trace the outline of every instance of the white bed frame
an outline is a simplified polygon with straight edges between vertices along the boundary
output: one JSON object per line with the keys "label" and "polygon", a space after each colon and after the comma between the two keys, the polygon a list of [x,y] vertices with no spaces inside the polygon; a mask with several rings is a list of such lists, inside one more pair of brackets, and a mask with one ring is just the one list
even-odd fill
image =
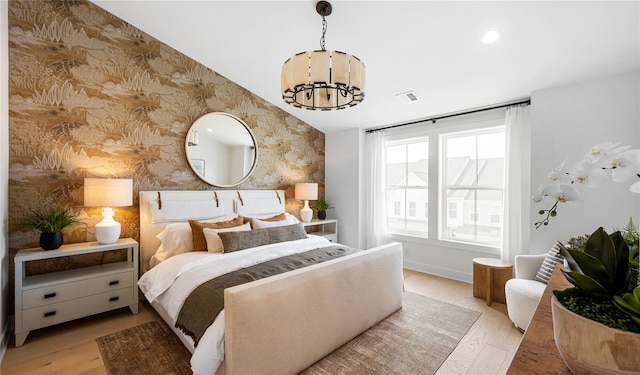
{"label": "white bed frame", "polygon": [[[403,283],[402,278],[402,246],[398,242],[386,245],[315,265],[230,288],[225,290],[225,361],[217,373],[236,374],[296,374],[303,370],[397,310],[402,306]],[[285,197],[282,190],[220,190],[216,191],[159,191],[162,202],[175,201],[183,202],[216,199],[222,202],[226,213],[240,212],[247,215],[260,215],[277,207],[284,213]],[[160,244],[155,236],[170,222],[153,222],[150,207],[158,204],[158,191],[142,191],[140,195],[140,245],[143,271],[149,270],[149,261]],[[167,313],[153,303],[160,315],[167,321]],[[188,348],[182,335],[178,335]]]}

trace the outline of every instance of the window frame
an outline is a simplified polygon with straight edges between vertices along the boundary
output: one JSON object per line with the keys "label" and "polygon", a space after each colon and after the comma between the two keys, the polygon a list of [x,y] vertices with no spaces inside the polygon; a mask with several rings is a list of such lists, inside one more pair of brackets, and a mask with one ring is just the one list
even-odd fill
{"label": "window frame", "polygon": [[[388,130],[386,136],[385,146],[391,142],[397,143],[403,139],[423,137],[429,137],[429,180],[426,188],[433,186],[437,188],[428,189],[428,217],[436,220],[428,219],[428,237],[399,233],[388,233],[389,239],[397,241],[406,241],[424,245],[474,252],[485,255],[494,255],[499,256],[501,251],[501,245],[473,243],[457,240],[440,238],[440,227],[443,215],[447,215],[447,210],[440,198],[440,183],[442,179],[440,167],[440,134],[477,130],[487,128],[504,127],[506,109],[502,108],[469,115],[459,116],[439,121],[434,125],[431,120]],[[461,216],[460,209],[457,216]],[[507,177],[505,171],[505,182]]]}
{"label": "window frame", "polygon": [[[474,193],[474,201],[478,199],[477,196],[480,191],[500,191],[502,196],[502,205],[504,208],[505,189],[504,185],[507,178],[504,162],[503,163],[503,174],[502,185],[461,185],[463,184],[456,185],[446,184],[446,169],[445,165],[446,161],[446,148],[445,143],[449,139],[471,136],[478,136],[501,133],[505,134],[506,130],[504,125],[499,126],[485,127],[470,130],[447,132],[442,132],[439,136],[441,150],[439,163],[440,182],[438,186],[439,192],[439,204],[446,205],[448,201],[446,195],[449,190],[460,190]],[[460,240],[454,240],[448,237],[445,237],[445,233],[448,213],[442,211],[439,220],[438,236],[440,240],[445,241],[468,242],[472,244],[476,244],[502,247],[502,229],[503,221],[499,222],[500,226],[500,243],[497,245],[489,242]],[[470,214],[469,220],[477,226],[483,222],[478,204],[476,203],[473,210]],[[491,214],[486,217],[489,222]],[[464,220],[463,214],[460,219]]]}
{"label": "window frame", "polygon": [[[412,216],[408,215],[410,211],[409,202],[407,198],[407,190],[425,190],[429,191],[429,182],[424,186],[414,185],[398,186],[386,185],[387,177],[385,175],[385,187],[387,198],[390,190],[397,189],[402,189],[404,192],[404,207],[400,204],[400,215],[404,215],[405,220],[412,218],[417,218],[417,215]],[[398,140],[393,140],[393,137],[387,137],[385,144],[385,148],[401,145],[404,145],[427,142],[431,148],[430,137],[419,136],[415,137],[411,137],[410,143]],[[419,238],[424,238],[417,234],[412,234],[408,231],[404,233],[394,233],[400,235]],[[431,171],[431,164],[429,160],[428,171]],[[427,205],[431,197],[427,194]],[[394,201],[394,210],[395,208],[395,203],[400,203],[399,201]],[[429,158],[431,157],[431,153],[429,150]],[[427,235],[429,232],[429,228],[427,228]],[[431,173],[428,172],[430,179]],[[428,223],[428,214],[426,217]],[[395,216],[395,209],[394,214]]]}

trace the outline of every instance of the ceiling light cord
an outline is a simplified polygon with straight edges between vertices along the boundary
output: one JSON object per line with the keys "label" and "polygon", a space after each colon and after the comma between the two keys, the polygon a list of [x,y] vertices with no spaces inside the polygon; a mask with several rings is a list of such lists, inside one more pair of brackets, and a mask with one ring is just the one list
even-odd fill
{"label": "ceiling light cord", "polygon": [[324,15],[320,15],[322,16],[322,35],[320,41],[321,50],[323,51],[327,50],[325,48],[325,35],[327,28],[327,23]]}

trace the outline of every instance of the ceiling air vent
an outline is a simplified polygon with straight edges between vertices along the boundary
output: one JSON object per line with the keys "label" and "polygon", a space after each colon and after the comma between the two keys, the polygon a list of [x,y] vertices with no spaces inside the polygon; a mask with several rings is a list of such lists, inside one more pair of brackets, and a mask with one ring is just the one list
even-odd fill
{"label": "ceiling air vent", "polygon": [[419,101],[420,99],[413,91],[409,91],[401,94],[397,94],[396,96],[400,101],[401,103],[406,104],[407,104]]}

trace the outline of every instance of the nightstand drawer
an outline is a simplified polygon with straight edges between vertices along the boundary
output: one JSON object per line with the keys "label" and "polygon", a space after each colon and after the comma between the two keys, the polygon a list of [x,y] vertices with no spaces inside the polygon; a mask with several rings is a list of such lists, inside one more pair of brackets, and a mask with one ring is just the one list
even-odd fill
{"label": "nightstand drawer", "polygon": [[23,311],[23,321],[24,327],[17,327],[21,330],[31,330],[44,327],[55,324],[105,311],[128,306],[134,303],[134,292],[132,287],[117,290],[53,304],[29,309]]}
{"label": "nightstand drawer", "polygon": [[61,282],[61,283],[23,291],[23,309],[28,309],[40,306],[45,306],[70,300],[114,290],[131,287],[133,284],[133,276],[131,270],[119,273],[70,282]]}

